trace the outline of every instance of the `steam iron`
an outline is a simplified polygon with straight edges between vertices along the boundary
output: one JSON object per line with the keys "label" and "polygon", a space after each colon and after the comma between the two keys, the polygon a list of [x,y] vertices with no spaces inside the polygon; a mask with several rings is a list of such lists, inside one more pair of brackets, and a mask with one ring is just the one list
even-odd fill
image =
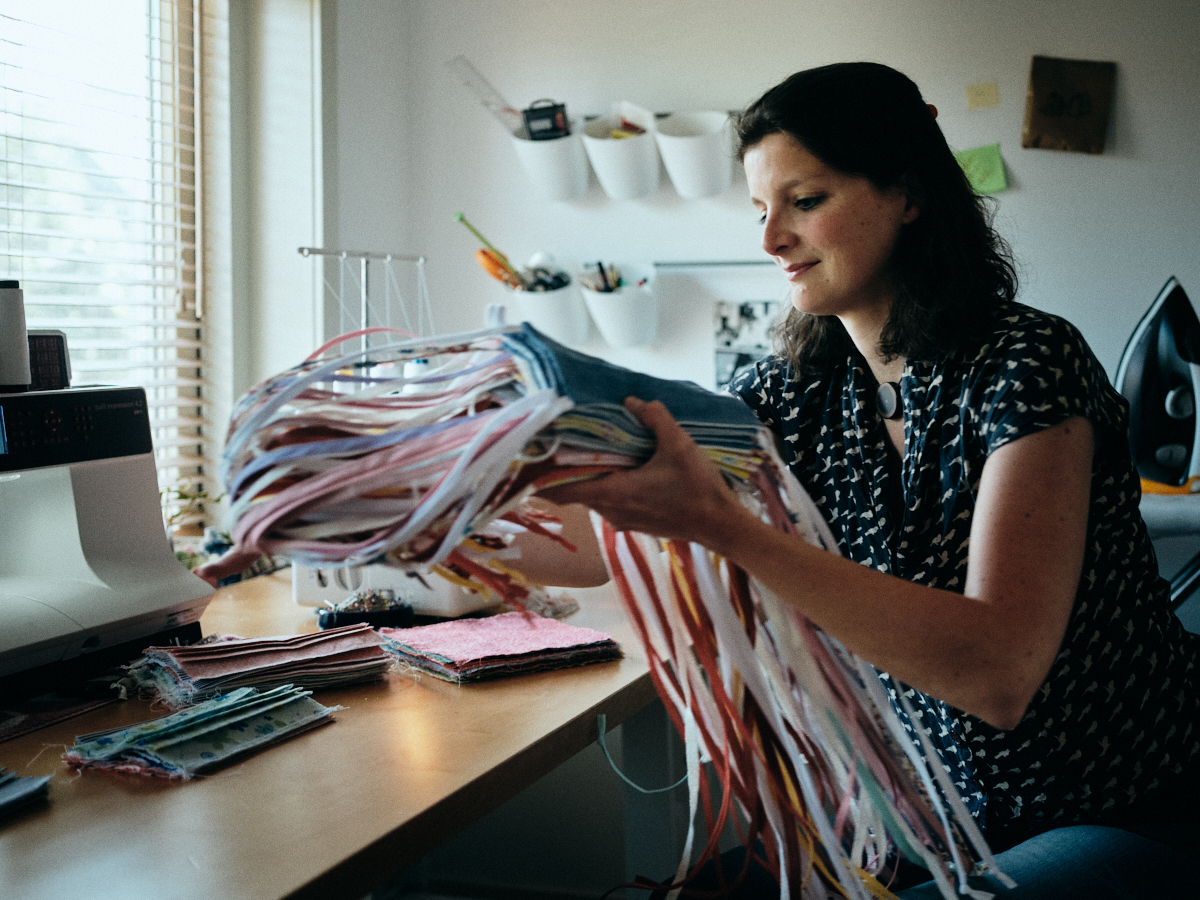
{"label": "steam iron", "polygon": [[1125,348],[1116,374],[1116,387],[1130,404],[1130,446],[1141,477],[1143,494],[1191,494],[1200,492],[1200,440],[1197,435],[1196,397],[1200,396],[1200,320],[1178,280],[1171,276],[1137,326]]}
{"label": "steam iron", "polygon": [[[1200,437],[1198,433],[1197,400],[1200,396],[1200,323],[1192,303],[1175,277],[1170,277],[1136,327],[1125,348],[1116,373],[1115,386],[1129,403],[1129,444],[1142,481],[1142,514],[1153,537],[1200,532]],[[1200,553],[1172,581],[1172,600],[1177,607],[1200,585]]]}

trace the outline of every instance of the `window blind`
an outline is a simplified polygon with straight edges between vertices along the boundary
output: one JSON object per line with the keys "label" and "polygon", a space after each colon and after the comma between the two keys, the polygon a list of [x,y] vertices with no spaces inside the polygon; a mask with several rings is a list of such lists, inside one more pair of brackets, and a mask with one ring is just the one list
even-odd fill
{"label": "window blind", "polygon": [[206,504],[188,499],[211,489],[213,440],[206,412],[205,331],[198,280],[198,40],[199,0],[0,0],[0,278],[21,281],[29,329],[56,328],[66,332],[74,386],[89,384],[140,385],[147,390],[165,516],[172,525],[203,525]]}

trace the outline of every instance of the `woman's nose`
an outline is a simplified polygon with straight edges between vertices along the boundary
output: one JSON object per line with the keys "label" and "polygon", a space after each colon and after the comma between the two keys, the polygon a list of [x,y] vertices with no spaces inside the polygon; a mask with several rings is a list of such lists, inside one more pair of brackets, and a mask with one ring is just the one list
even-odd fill
{"label": "woman's nose", "polygon": [[779,255],[795,243],[795,234],[775,215],[768,212],[764,225],[762,247],[770,255]]}

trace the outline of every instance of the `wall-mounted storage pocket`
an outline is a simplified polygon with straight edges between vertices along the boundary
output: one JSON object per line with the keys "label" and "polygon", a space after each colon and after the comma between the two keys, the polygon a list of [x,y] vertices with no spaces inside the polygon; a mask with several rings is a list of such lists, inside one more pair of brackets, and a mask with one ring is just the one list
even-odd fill
{"label": "wall-mounted storage pocket", "polygon": [[505,289],[509,305],[515,314],[506,317],[508,321],[527,321],[542,333],[563,344],[570,346],[580,345],[587,340],[589,328],[588,310],[577,287],[572,281],[562,288],[548,291],[529,291]]}
{"label": "wall-mounted storage pocket", "polygon": [[588,164],[581,133],[583,123],[572,119],[570,135],[548,139],[534,140],[513,134],[512,141],[524,169],[534,189],[543,197],[550,200],[567,200],[582,197],[588,190]]}
{"label": "wall-mounted storage pocket", "polygon": [[657,325],[657,300],[653,290],[654,269],[652,265],[638,266],[620,266],[623,282],[622,286],[610,291],[593,290],[581,282],[580,290],[592,318],[605,341],[614,348],[621,349],[649,345],[655,340]]}
{"label": "wall-mounted storage pocket", "polygon": [[729,114],[715,111],[672,113],[658,122],[656,135],[658,147],[673,185],[682,198],[692,199],[720,194],[730,186],[732,174],[732,131]]}
{"label": "wall-mounted storage pocket", "polygon": [[[653,114],[630,103],[622,102],[614,105],[611,115],[588,122],[583,129],[583,140],[587,155],[605,193],[614,200],[626,200],[649,196],[657,190],[659,183],[659,167],[657,146],[655,140],[655,118]],[[622,126],[627,123],[636,126],[642,132],[634,133]]]}

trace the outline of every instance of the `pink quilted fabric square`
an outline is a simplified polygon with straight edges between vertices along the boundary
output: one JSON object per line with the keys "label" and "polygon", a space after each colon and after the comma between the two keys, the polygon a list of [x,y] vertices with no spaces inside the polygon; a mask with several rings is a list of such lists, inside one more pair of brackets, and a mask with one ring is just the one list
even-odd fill
{"label": "pink quilted fabric square", "polygon": [[429,653],[458,662],[497,656],[522,655],[543,651],[558,650],[612,641],[610,635],[585,627],[569,625],[560,621],[516,611],[483,618],[469,618],[406,629],[380,629],[381,633],[416,652]]}

